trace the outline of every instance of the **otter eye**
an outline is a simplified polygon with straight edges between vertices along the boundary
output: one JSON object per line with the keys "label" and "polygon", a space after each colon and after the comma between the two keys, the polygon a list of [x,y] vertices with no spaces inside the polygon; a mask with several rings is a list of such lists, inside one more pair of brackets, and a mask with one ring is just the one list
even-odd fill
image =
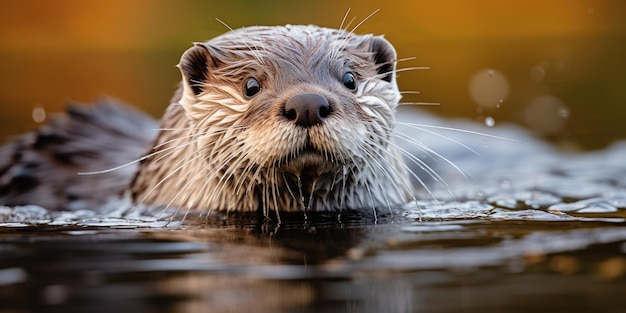
{"label": "otter eye", "polygon": [[246,80],[244,87],[244,95],[248,98],[250,98],[254,96],[260,91],[261,87],[258,81],[254,78],[251,77]]}
{"label": "otter eye", "polygon": [[356,80],[354,76],[355,75],[350,72],[347,72],[343,77],[342,82],[345,87],[352,91],[355,91],[357,86]]}

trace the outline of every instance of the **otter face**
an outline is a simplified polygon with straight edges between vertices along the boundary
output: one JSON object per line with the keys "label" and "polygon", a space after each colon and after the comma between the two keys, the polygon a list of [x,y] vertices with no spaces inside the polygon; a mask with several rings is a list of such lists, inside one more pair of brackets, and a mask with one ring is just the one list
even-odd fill
{"label": "otter face", "polygon": [[[338,203],[345,207],[388,205],[391,197],[395,205],[405,200],[402,196],[372,196],[372,190],[387,192],[395,177],[405,175],[395,150],[389,145],[394,124],[394,111],[401,97],[395,79],[396,53],[391,44],[382,37],[354,35],[345,31],[311,26],[285,26],[281,27],[253,27],[232,31],[205,43],[199,43],[184,53],[179,65],[183,78],[183,94],[179,102],[188,117],[197,152],[204,156],[206,168],[212,175],[217,192],[246,193],[248,198],[243,206],[270,206],[282,211],[309,210],[339,210]],[[251,207],[242,210],[257,210]]]}

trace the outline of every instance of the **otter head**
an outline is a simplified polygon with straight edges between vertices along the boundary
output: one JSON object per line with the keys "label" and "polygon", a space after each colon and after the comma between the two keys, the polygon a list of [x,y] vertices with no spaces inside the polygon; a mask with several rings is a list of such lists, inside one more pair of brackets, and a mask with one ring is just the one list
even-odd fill
{"label": "otter head", "polygon": [[281,27],[251,27],[232,31],[207,42],[196,44],[184,53],[179,64],[182,75],[182,96],[179,101],[189,121],[190,137],[194,138],[193,145],[205,164],[197,171],[206,171],[203,175],[208,181],[202,191],[208,209],[242,210],[273,209],[284,211],[313,210],[335,210],[396,204],[404,201],[404,169],[394,148],[390,145],[394,119],[393,114],[400,98],[395,78],[396,54],[392,45],[381,36],[357,35],[340,30],[308,26],[285,26]]}

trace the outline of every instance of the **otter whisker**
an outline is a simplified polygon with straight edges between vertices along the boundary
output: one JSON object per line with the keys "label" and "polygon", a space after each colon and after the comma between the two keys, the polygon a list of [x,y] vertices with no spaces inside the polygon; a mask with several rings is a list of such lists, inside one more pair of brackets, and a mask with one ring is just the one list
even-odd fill
{"label": "otter whisker", "polygon": [[356,16],[353,16],[350,20],[345,26],[343,30],[347,31],[349,27],[353,24],[356,19]]}
{"label": "otter whisker", "polygon": [[[200,188],[198,188],[199,192],[187,193],[181,202],[186,203],[186,208],[185,212],[183,216],[183,222],[192,210],[197,210],[200,216],[206,214],[206,218],[209,217],[212,209],[208,205],[204,205],[203,201],[207,197],[203,197],[205,193],[207,187],[211,180],[204,180],[204,182]],[[206,167],[202,171],[206,171]],[[176,210],[180,209],[178,206]],[[195,189],[198,186],[194,186]]]}
{"label": "otter whisker", "polygon": [[[214,174],[205,179],[203,185],[196,194],[196,199],[192,200],[193,206],[190,205],[190,207],[197,207],[202,212],[206,212],[206,216],[209,217],[214,209],[221,209],[214,207],[214,203],[220,203],[216,200],[222,193],[214,191],[212,192],[206,192],[207,189],[216,175]],[[204,169],[207,170],[212,166],[208,165]]]}
{"label": "otter whisker", "polygon": [[[427,145],[420,144],[416,141],[415,143],[422,149],[427,152],[434,155],[450,165],[461,174],[466,178],[467,178],[468,174],[462,169],[455,164],[450,160],[437,152],[426,146]],[[407,135],[403,135],[401,136],[405,136]],[[398,137],[401,138],[403,137]]]}
{"label": "otter whisker", "polygon": [[[205,192],[207,189],[214,181],[218,175],[218,171],[214,171],[212,174],[205,178],[204,177],[204,182],[196,193],[196,199],[190,201],[204,210],[206,210],[207,218],[214,209],[222,209],[220,208],[215,208],[212,202],[220,203],[218,198],[222,196],[227,180],[222,180],[223,176],[220,178],[216,184],[216,188],[210,192],[206,193]],[[205,158],[206,164],[203,171],[207,171],[212,168],[215,169],[215,162],[211,162]]]}
{"label": "otter whisker", "polygon": [[221,24],[229,30],[229,31],[233,31],[234,29],[222,20],[216,17],[215,20]]}
{"label": "otter whisker", "polygon": [[360,22],[350,31],[349,36],[351,36],[359,27],[373,16],[380,11],[380,9],[376,9],[366,17]]}
{"label": "otter whisker", "polygon": [[222,177],[225,181],[220,185],[224,186],[229,181],[231,177],[235,176],[235,171],[240,170],[238,176],[234,182],[233,188],[238,196],[241,192],[241,188],[245,185],[247,180],[247,185],[246,190],[252,190],[252,184],[254,184],[257,179],[264,179],[259,174],[263,168],[257,165],[256,170],[254,164],[248,160],[246,155],[241,153],[244,153],[243,148],[240,147],[243,152],[236,152],[232,154],[239,156],[235,161],[230,164]]}
{"label": "otter whisker", "polygon": [[[276,219],[278,224],[280,225],[281,221],[280,214],[280,210],[278,204],[278,197],[280,196],[280,192],[276,183],[272,184],[271,184],[273,188],[272,189],[272,197],[274,201],[274,214],[276,214]],[[278,182],[278,176],[276,172],[276,165],[272,166],[273,170],[273,175],[272,179],[274,182]]]}
{"label": "otter whisker", "polygon": [[[415,200],[414,189],[408,180],[404,179],[401,179],[400,182],[403,186],[399,186],[396,184],[392,184],[395,190],[400,198],[404,198],[404,195],[410,195],[414,201]],[[383,172],[387,179],[391,181],[397,180],[394,177],[400,177],[404,176],[403,173],[398,172],[398,170],[393,168],[390,170],[394,171],[393,173],[388,170],[379,162],[377,162],[378,166]],[[402,160],[401,160],[392,153],[390,153],[384,149],[379,149],[375,151],[377,157],[382,158],[386,156],[391,158],[398,163],[403,164]],[[406,165],[404,170],[410,171]],[[382,154],[385,153],[385,155]]]}
{"label": "otter whisker", "polygon": [[[394,155],[388,151],[382,150],[386,152],[390,157],[398,162],[403,168],[407,170],[408,174],[419,183],[420,187],[421,185],[431,197],[436,200],[436,198],[434,194],[428,186],[423,180],[423,179],[411,170],[405,162],[403,162]],[[429,173],[434,173],[435,177],[440,176],[430,168],[422,161],[417,158],[411,159],[417,162],[418,166],[424,170]],[[400,147],[396,145],[397,148],[401,148]],[[446,158],[442,157],[443,159],[447,160]],[[457,166],[456,168],[460,170]],[[426,169],[431,169],[429,170]],[[415,196],[414,199],[415,201]]]}
{"label": "otter whisker", "polygon": [[[396,148],[407,158],[414,164],[418,166],[422,170],[428,174],[429,174],[431,178],[435,181],[440,182],[447,186],[447,184],[443,178],[433,169],[426,162],[419,158],[414,155],[407,150],[403,148],[399,145],[392,143],[395,148]],[[428,151],[426,151],[422,145],[418,145],[418,149],[419,148],[427,153],[431,153]],[[464,176],[466,174],[463,172]]]}
{"label": "otter whisker", "polygon": [[[377,220],[376,208],[374,204],[374,200],[373,193],[370,187],[370,182],[366,179],[366,175],[362,175],[364,172],[365,168],[357,166],[354,168],[359,172],[358,176],[354,171],[352,167],[349,168],[352,173],[352,176],[358,179],[358,181],[354,183],[357,185],[362,185],[366,188],[367,193],[366,193],[370,200],[367,203],[369,203],[371,207],[373,214],[375,223]],[[359,206],[363,206],[363,209],[366,205],[365,202],[358,197],[359,202]],[[354,156],[349,156],[352,164],[359,164],[354,158]],[[363,166],[367,166],[367,163],[364,163]],[[352,190],[349,192],[354,193],[354,191]]]}
{"label": "otter whisker", "polygon": [[374,218],[374,222],[377,223],[378,221],[376,207],[374,204],[373,194],[368,181],[363,181],[365,182],[364,185],[368,192],[369,198],[370,198],[371,208]]}
{"label": "otter whisker", "polygon": [[405,67],[407,68],[394,69],[385,72],[379,73],[373,76],[375,78],[379,78],[388,76],[389,74],[393,74],[395,73],[396,75],[401,72],[411,71],[420,70],[428,70],[431,68],[429,67]]}
{"label": "otter whisker", "polygon": [[[242,147],[235,146],[230,148],[221,154],[229,157],[223,160],[215,158],[213,163],[217,165],[215,174],[210,177],[212,178],[218,175],[219,169],[226,169],[220,176],[217,182],[217,186],[220,187],[214,190],[215,194],[220,194],[223,192],[231,177],[235,176],[237,170],[241,170],[241,166],[246,160],[241,155],[244,151]],[[240,182],[244,179],[248,177],[246,167],[239,176],[239,180],[235,181],[235,186],[240,186]],[[237,187],[235,192],[238,196],[240,193],[239,187]]]}
{"label": "otter whisker", "polygon": [[410,91],[406,90],[404,91],[400,91],[400,94],[414,94],[418,95],[422,93],[419,91]]}
{"label": "otter whisker", "polygon": [[[254,170],[255,166],[252,162],[247,162],[246,166],[243,168],[239,178],[236,180],[235,185],[236,186],[235,191],[236,196],[241,194],[241,190],[246,183],[246,180],[248,180],[246,190],[250,190],[262,167],[256,167],[256,170]],[[239,164],[243,163],[245,160],[241,158]]]}
{"label": "otter whisker", "polygon": [[[345,36],[344,37],[338,47],[335,51],[335,54],[330,55],[334,58],[335,58],[340,51],[344,49],[347,43],[348,38],[352,37],[355,31],[364,23],[368,20],[374,15],[380,11],[380,9],[377,9],[371,13],[361,21]],[[346,26],[346,30],[352,23],[356,17],[354,17]]]}
{"label": "otter whisker", "polygon": [[[225,191],[229,182],[229,175],[225,174],[220,174],[218,168],[214,165],[221,162],[211,162],[207,159],[207,166],[204,168],[207,170],[212,169],[213,173],[203,180],[205,181],[197,195],[201,202],[195,201],[201,203],[201,207],[208,210],[207,215],[211,214],[214,209],[221,210],[225,208],[217,207],[214,203],[225,203],[219,198],[223,199]],[[214,187],[209,192],[205,192],[209,186]],[[217,179],[217,182],[214,181]]]}
{"label": "otter whisker", "polygon": [[[247,46],[249,50],[261,64],[265,64],[263,60],[261,55],[259,54],[258,50],[252,48],[246,40],[245,43],[246,47]],[[217,21],[228,29],[228,30],[232,31],[235,30],[226,23],[220,19],[219,18],[215,18],[216,22]],[[245,28],[246,27],[242,28],[245,29]]]}
{"label": "otter whisker", "polygon": [[[399,68],[395,69],[395,71],[396,73],[401,72],[409,71],[422,70],[430,70],[430,67],[428,66],[414,66],[412,67]],[[394,71],[390,71],[386,73],[380,73],[380,75],[385,74],[387,75],[394,72]]]}
{"label": "otter whisker", "polygon": [[[235,170],[240,169],[242,170],[238,178],[235,182],[235,194],[239,195],[242,188],[245,182],[245,179],[249,179],[248,185],[245,189],[250,190],[261,168],[262,167],[258,166],[255,172],[251,175],[250,174],[255,166],[253,162],[249,162],[243,155],[242,157],[240,152],[235,154],[239,157],[237,162],[229,166],[230,170],[223,175],[230,177],[234,175]],[[245,167],[240,166],[246,161]],[[267,160],[264,161],[263,164],[267,162]]]}
{"label": "otter whisker", "polygon": [[338,28],[340,30],[344,30],[343,27],[348,15],[349,15],[349,14],[351,10],[351,8],[348,8],[342,19],[342,20]]}
{"label": "otter whisker", "polygon": [[[370,153],[364,149],[362,149],[367,155],[371,157],[370,162],[371,160],[371,164],[366,165],[373,169],[372,170],[371,172],[378,184],[381,189],[384,190],[383,186],[382,181],[376,173],[377,171],[378,170],[374,169],[372,165],[373,164],[380,170],[384,170],[384,169],[378,160]],[[388,209],[389,209],[391,214],[391,205],[386,192],[382,192],[383,197]],[[382,173],[389,178],[390,176],[384,172]],[[396,187],[395,184],[394,187]]]}
{"label": "otter whisker", "polygon": [[[208,197],[203,196],[206,189],[210,186],[217,174],[215,173],[204,179],[204,182],[200,188],[199,187],[200,192],[195,193],[195,198],[191,198],[188,200],[189,204],[189,208],[194,208],[202,212],[206,212],[206,216],[209,217],[214,208],[211,204],[217,202],[217,198],[222,194],[218,193],[208,193],[211,195]],[[206,172],[211,167],[210,163],[204,166],[203,172]]]}
{"label": "otter whisker", "polygon": [[[254,48],[248,44],[246,41],[246,45],[247,45],[249,50],[255,57],[255,58],[260,64],[265,65],[267,64],[263,58],[262,54],[261,54],[258,46],[254,46]],[[248,36],[248,37],[252,42],[257,38],[253,39],[252,37]]]}
{"label": "otter whisker", "polygon": [[[370,141],[370,144],[377,146],[377,149],[373,150],[376,157],[383,159],[387,156],[397,163],[402,165],[403,169],[413,174],[408,166],[397,156],[395,154],[388,151],[378,142],[374,141]],[[414,194],[414,189],[408,180],[404,179],[400,179],[402,186],[402,190],[397,184],[393,184],[396,191],[400,197],[403,197],[403,189],[406,193],[406,194],[411,196],[414,201],[416,201],[416,198]],[[405,177],[402,173],[398,172],[398,169],[393,168],[389,169],[396,173],[391,173],[379,162],[377,162],[380,168],[386,176],[390,181],[395,181],[394,177]],[[378,135],[377,134],[377,138],[396,148],[401,148],[392,141]]]}
{"label": "otter whisker", "polygon": [[[277,221],[277,222],[280,226],[281,221],[280,212],[277,199],[279,195],[279,192],[277,184],[273,184],[272,186],[273,188],[273,192],[272,192],[274,203],[274,210],[276,215]],[[278,179],[275,166],[273,166],[273,181],[278,182]]]}
{"label": "otter whisker", "polygon": [[[446,180],[431,167],[422,160],[413,155],[409,152],[397,145],[393,144],[408,160],[419,167],[422,170],[428,174],[434,181],[439,183],[446,188],[447,193],[452,197],[456,197],[453,192]],[[406,164],[404,166],[410,176],[414,178],[427,192],[436,202],[437,200],[434,194],[430,190],[430,188],[426,186],[424,181]],[[417,197],[411,192],[413,202],[417,202]]]}
{"label": "otter whisker", "polygon": [[[263,36],[260,35],[262,34],[258,34],[257,36],[257,40],[258,44],[257,43],[256,49],[258,50],[260,46],[260,50],[261,50],[267,53],[267,49],[266,48],[263,40]],[[262,64],[267,65],[267,64],[263,58],[262,60]]]}
{"label": "otter whisker", "polygon": [[[187,216],[193,208],[199,209],[200,213],[206,212],[206,217],[208,218],[213,210],[212,201],[208,200],[220,195],[220,193],[213,193],[215,194],[206,193],[205,192],[207,188],[217,174],[215,172],[207,178],[205,178],[203,183],[198,192],[194,193],[195,198],[188,198],[193,193],[188,193],[187,199],[183,200],[189,202],[188,207],[183,217],[183,221]],[[199,173],[206,172],[212,167],[212,162],[206,162],[207,164],[201,170]],[[205,196],[208,194],[211,196]]]}
{"label": "otter whisker", "polygon": [[[181,193],[193,182],[196,182],[199,175],[206,173],[206,171],[215,165],[214,162],[206,162],[205,166],[203,167],[190,178],[185,176],[180,177],[176,184],[178,186],[181,184],[183,179],[187,180],[187,182],[171,200],[168,204],[167,207],[171,206],[172,203],[179,198]],[[202,197],[204,193],[203,192],[206,188],[209,183],[215,178],[218,173],[214,172],[206,178],[204,179],[204,183],[200,189],[200,192],[194,194],[197,197]],[[189,198],[192,193],[188,193],[181,201],[183,203],[190,203],[189,208],[193,207],[193,203],[198,203],[198,200],[190,200]],[[203,157],[200,153],[192,159],[196,160]],[[212,196],[216,196],[221,194],[221,192],[215,192]],[[206,214],[210,214],[210,211]]]}
{"label": "otter whisker", "polygon": [[[281,211],[301,211],[306,215],[310,212],[371,208],[375,219],[382,208],[404,203],[413,191],[407,165],[402,162],[402,152],[390,143],[394,121],[393,114],[401,96],[394,80],[382,79],[382,75],[392,76],[398,61],[392,45],[381,36],[355,35],[355,31],[380,10],[374,11],[354,26],[349,18],[352,11],[348,10],[341,20],[340,31],[312,26],[262,27],[241,28],[207,43],[215,47],[220,53],[197,46],[190,49],[181,60],[180,67],[183,77],[181,90],[168,113],[170,118],[161,128],[174,129],[194,126],[185,131],[162,131],[154,145],[162,151],[176,145],[178,149],[151,157],[133,185],[136,197],[144,196],[146,202],[186,209],[234,211],[255,211],[269,218],[274,210],[279,221]],[[285,100],[300,93],[315,93],[338,105],[321,121],[284,118]],[[338,89],[336,80],[328,81],[315,75],[305,83],[298,77],[335,68],[336,72],[352,69],[358,78],[357,90]],[[262,88],[242,86],[248,76],[258,79]],[[399,70],[423,69],[416,67]],[[160,172],[157,176],[148,170]]]}
{"label": "otter whisker", "polygon": [[187,127],[183,128],[153,128],[153,130],[158,131],[186,131],[193,130],[196,128],[194,127]]}
{"label": "otter whisker", "polygon": [[265,219],[265,221],[268,221],[269,215],[268,210],[269,212],[269,209],[267,204],[267,200],[268,194],[267,196],[269,186],[267,185],[266,185],[261,188],[261,207],[263,215],[263,216]]}
{"label": "otter whisker", "polygon": [[195,134],[190,134],[183,136],[174,138],[172,139],[156,145],[152,148],[152,150],[156,150],[160,148],[161,147],[165,146],[174,142],[191,138],[198,136]]}
{"label": "otter whisker", "polygon": [[417,59],[415,56],[411,56],[413,57],[409,57],[401,58],[397,59],[396,62],[402,62],[409,61]]}
{"label": "otter whisker", "polygon": [[140,162],[162,153],[166,152],[170,150],[176,150],[188,145],[188,142],[183,145],[171,147],[154,152],[150,153],[139,158],[121,165],[111,168],[103,170],[96,171],[82,172],[77,172],[76,175],[96,175],[108,173],[115,171],[120,169]]}
{"label": "otter whisker", "polygon": [[316,188],[317,182],[317,178],[313,178],[312,181],[311,187],[309,193],[309,197],[306,208],[305,209],[305,213],[311,212],[312,207],[313,203],[313,198]]}
{"label": "otter whisker", "polygon": [[300,198],[300,202],[301,202],[303,206],[302,208],[306,216],[307,211],[306,210],[306,209],[308,205],[305,205],[305,202],[303,189],[301,177],[298,173],[298,175],[296,175],[297,179],[297,185],[299,192]]}
{"label": "otter whisker", "polygon": [[[210,133],[207,131],[198,133],[194,132],[191,133],[184,136],[177,137],[170,140],[165,141],[159,144],[155,145],[152,149],[155,150],[161,147],[169,144],[176,141],[186,139],[203,136],[213,136],[218,134],[222,134],[232,130],[232,128],[223,128],[225,129],[220,129],[211,131]],[[195,130],[195,128],[189,128],[185,130]],[[234,128],[236,129],[240,129],[245,127],[237,127],[239,128]]]}
{"label": "otter whisker", "polygon": [[[186,179],[187,181],[174,195],[170,201],[166,204],[164,211],[170,208],[175,201],[178,200],[181,195],[185,194],[186,196],[182,199],[181,203],[186,203],[187,200],[192,193],[186,192],[185,191],[191,183],[195,183],[198,176],[205,173],[204,172],[205,167],[198,170],[192,177],[181,176],[177,182],[177,185],[179,185],[182,179]],[[176,209],[175,213],[178,213],[180,206],[176,206]],[[187,209],[191,209],[190,205]]]}
{"label": "otter whisker", "polygon": [[[176,167],[171,171],[151,188],[142,198],[139,202],[141,205],[146,199],[146,198],[150,196],[161,184],[172,176],[176,174],[180,171],[187,165],[201,157],[202,156],[198,155],[193,158],[191,158],[188,160],[180,159],[182,160],[178,163],[183,163]],[[186,162],[181,162],[184,161]]]}
{"label": "otter whisker", "polygon": [[341,191],[339,195],[339,212],[340,216],[341,214],[345,208],[346,204],[345,203],[347,197],[346,188],[346,180],[348,179],[347,175],[349,171],[349,166],[344,163],[344,164],[341,169],[342,171],[341,181],[342,183]]}
{"label": "otter whisker", "polygon": [[[261,166],[257,166],[255,167],[253,163],[241,156],[235,163],[230,165],[231,170],[230,171],[229,177],[234,175],[234,169],[242,169],[235,181],[232,189],[235,190],[235,194],[239,195],[242,187],[247,183],[246,190],[252,190],[252,184],[259,181],[265,178],[259,175],[264,168]],[[262,185],[267,185],[264,183],[259,183]],[[222,176],[226,177],[227,175]]]}
{"label": "otter whisker", "polygon": [[[372,166],[375,165],[378,170],[382,170],[382,174],[387,178],[391,178],[386,171],[376,156],[378,149],[373,149],[373,154],[367,149],[363,147],[359,147],[359,151],[365,155],[370,162],[364,162],[365,166],[369,166],[372,170],[371,172],[379,186],[381,190],[385,189],[382,183],[384,181],[381,180]],[[390,202],[387,196],[387,192],[382,192],[383,197],[386,204],[389,209],[391,208]],[[368,143],[375,146],[379,145],[375,142],[371,140]],[[401,193],[398,189],[399,194],[401,195]]]}
{"label": "otter whisker", "polygon": [[287,179],[285,175],[285,172],[282,172],[282,177],[285,185],[289,194],[293,200],[293,201],[298,202],[298,200],[291,189],[290,184],[289,184]]}
{"label": "otter whisker", "polygon": [[435,102],[401,102],[397,104],[403,106],[438,106],[442,104]]}
{"label": "otter whisker", "polygon": [[[166,153],[160,154],[154,161],[154,163],[157,163],[166,158],[177,152],[181,152],[178,150],[182,150],[189,145],[192,145],[197,143],[200,139],[195,139],[193,140],[177,146],[172,146],[177,149],[172,149]],[[166,149],[164,149],[160,151],[164,151]]]}
{"label": "otter whisker", "polygon": [[[480,153],[465,144],[454,139],[450,137],[424,128],[419,126],[411,125],[406,125],[415,129],[440,137],[456,144],[460,146],[478,156],[480,156]],[[398,136],[402,136],[403,139],[411,143],[417,144],[421,146],[424,144],[416,139],[410,136],[401,133],[397,133]],[[399,123],[402,124],[404,123]]]}
{"label": "otter whisker", "polygon": [[515,142],[519,140],[516,139],[508,138],[489,134],[480,132],[463,129],[450,127],[422,124],[417,123],[401,122],[397,121],[398,124],[404,125],[415,128],[431,128],[444,130],[458,132],[465,133],[482,136],[496,139]]}
{"label": "otter whisker", "polygon": [[[25,157],[12,163],[3,178],[7,183],[0,182],[0,202],[4,203],[5,194],[22,193],[17,201],[29,200],[31,195],[46,203],[53,196],[72,194],[58,203],[59,208],[105,203],[114,194],[131,195],[132,205],[153,206],[160,218],[182,219],[209,216],[213,210],[255,212],[269,220],[282,220],[281,212],[299,211],[308,219],[310,212],[342,212],[354,209],[373,212],[376,222],[378,213],[404,203],[419,191],[411,186],[415,179],[432,195],[424,181],[446,184],[429,159],[462,169],[420,141],[401,134],[394,138],[395,112],[403,95],[419,94],[418,90],[399,92],[395,76],[404,71],[420,70],[428,67],[408,67],[396,69],[399,63],[415,57],[399,59],[392,44],[382,36],[354,34],[380,10],[375,10],[363,19],[352,18],[353,11],[349,8],[342,17],[339,29],[297,25],[269,27],[255,26],[234,30],[222,20],[215,19],[230,31],[207,42],[196,43],[183,54],[177,67],[181,74],[179,87],[156,130],[151,120],[139,118],[134,126],[133,110],[123,111],[107,105],[97,106],[92,109],[70,111],[67,119],[45,130],[43,141],[50,148],[39,149],[27,137]],[[34,173],[35,186],[24,193],[11,183],[15,172],[32,159],[44,164],[27,170]],[[436,135],[463,146],[444,132],[446,128],[433,128],[418,124],[406,125],[429,136]],[[395,138],[412,145],[406,150],[393,142]],[[424,152],[426,157],[406,156],[409,150]],[[96,195],[90,195],[82,185],[92,183]],[[40,170],[63,163],[62,169],[50,172]],[[111,174],[100,177],[75,177],[74,172],[84,175]],[[435,103],[403,102],[402,105],[436,105]],[[67,179],[69,186],[48,186]],[[68,168],[73,168],[72,177],[66,174]],[[8,159],[12,153],[0,153]]]}

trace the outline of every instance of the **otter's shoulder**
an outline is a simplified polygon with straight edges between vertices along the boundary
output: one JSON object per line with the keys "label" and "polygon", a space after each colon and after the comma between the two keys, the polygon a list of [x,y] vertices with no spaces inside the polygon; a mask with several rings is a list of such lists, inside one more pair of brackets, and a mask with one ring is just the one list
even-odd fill
{"label": "otter's shoulder", "polygon": [[148,149],[156,133],[157,123],[152,119],[135,110],[112,99],[101,99],[94,105],[70,105],[64,114],[56,115],[45,125],[8,143],[0,149],[0,205],[13,205],[36,204],[52,210],[67,209],[94,209],[125,188],[136,170],[136,166],[130,166],[106,173],[89,175],[78,175],[79,172],[89,172],[113,168],[138,158]]}

